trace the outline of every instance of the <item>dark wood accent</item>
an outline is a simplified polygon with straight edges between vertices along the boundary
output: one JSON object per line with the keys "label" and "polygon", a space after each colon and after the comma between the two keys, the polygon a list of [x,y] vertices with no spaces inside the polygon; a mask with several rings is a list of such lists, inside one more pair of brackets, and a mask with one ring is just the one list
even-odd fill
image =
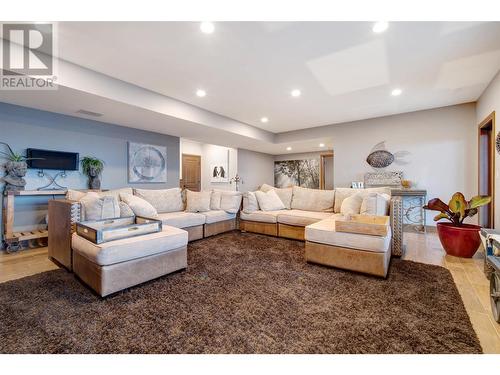
{"label": "dark wood accent", "polygon": [[488,228],[494,228],[495,208],[495,140],[496,136],[495,115],[495,110],[478,125],[478,194],[483,195],[488,195],[492,197],[492,201],[489,205],[479,208],[479,225]]}
{"label": "dark wood accent", "polygon": [[305,239],[305,227],[299,226],[295,226],[279,223],[278,226],[278,236],[281,237],[299,240],[304,241]]}
{"label": "dark wood accent", "polygon": [[276,236],[278,235],[277,224],[275,223],[268,223],[252,221],[244,220],[240,219],[239,223],[241,231],[245,231],[249,232],[262,234]]}
{"label": "dark wood accent", "polygon": [[192,191],[201,191],[201,156],[199,155],[182,154],[182,172],[181,187],[188,189]]}
{"label": "dark wood accent", "polygon": [[211,236],[230,231],[236,229],[236,218],[232,219],[213,223],[205,224],[204,231],[204,237],[208,237]]}
{"label": "dark wood accent", "polygon": [[67,269],[72,271],[72,256],[71,239],[72,233],[76,228],[72,228],[71,219],[70,221],[71,215],[72,205],[71,201],[63,200],[50,200],[48,207],[49,216],[48,251],[48,256]]}
{"label": "dark wood accent", "polygon": [[[325,171],[324,167],[325,159],[330,158],[334,159],[333,158],[334,156],[333,152],[327,152],[329,153],[324,153],[320,154],[320,189],[323,190],[325,189]],[[332,175],[332,182],[333,180],[333,171],[331,171]]]}

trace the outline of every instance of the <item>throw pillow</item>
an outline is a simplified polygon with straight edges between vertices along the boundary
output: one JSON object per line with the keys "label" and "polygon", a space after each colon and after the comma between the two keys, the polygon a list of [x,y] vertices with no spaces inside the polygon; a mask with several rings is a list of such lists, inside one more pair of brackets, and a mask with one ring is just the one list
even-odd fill
{"label": "throw pillow", "polygon": [[118,201],[120,200],[120,196],[122,193],[127,194],[133,194],[133,189],[129,187],[125,188],[122,188],[109,190],[105,191],[97,192],[97,194],[101,197],[107,196],[111,196],[115,197]]}
{"label": "throw pillow", "polygon": [[340,213],[343,215],[349,215],[360,214],[360,211],[363,200],[363,196],[361,193],[357,193],[345,199],[344,199],[342,203]]}
{"label": "throw pillow", "polygon": [[220,209],[225,211],[229,213],[237,213],[239,210],[241,205],[242,195],[241,193],[237,192],[227,191],[229,192],[221,192],[221,196]]}
{"label": "throw pillow", "polygon": [[120,213],[120,217],[127,217],[134,216],[134,213],[130,207],[124,202],[120,201],[119,203]]}
{"label": "throw pillow", "polygon": [[79,201],[84,197],[85,197],[87,193],[85,192],[80,192],[82,191],[68,189],[67,193],[66,194],[66,199],[74,201]]}
{"label": "throw pillow", "polygon": [[269,211],[282,210],[286,208],[283,203],[277,194],[274,189],[267,192],[260,191],[256,191],[255,193],[259,206],[262,211]]}
{"label": "throw pillow", "polygon": [[256,211],[259,210],[259,207],[255,192],[245,192],[243,196],[243,212],[248,214]]}
{"label": "throw pillow", "polygon": [[293,195],[292,199],[291,208],[300,210],[322,212],[332,212],[333,208],[335,192],[334,190],[326,190],[312,189],[295,186],[293,188]]}
{"label": "throw pillow", "polygon": [[292,199],[293,189],[292,187],[284,188],[276,188],[267,184],[263,184],[260,188],[261,191],[267,192],[270,190],[274,190],[277,194],[283,203],[286,209],[291,209],[291,205]]}
{"label": "throw pillow", "polygon": [[220,210],[221,208],[221,204],[222,192],[214,190],[213,190],[211,194],[210,205],[210,209],[213,210]]}
{"label": "throw pillow", "polygon": [[360,214],[367,215],[385,216],[388,215],[390,200],[390,196],[386,194],[375,193],[371,193],[364,196],[363,199],[360,210]]}
{"label": "throw pillow", "polygon": [[194,192],[186,189],[186,212],[205,212],[210,210],[211,192]]}
{"label": "throw pillow", "polygon": [[334,212],[339,213],[341,209],[341,205],[344,199],[359,192],[366,194],[377,193],[386,194],[390,196],[391,192],[391,188],[387,187],[380,187],[376,188],[357,189],[347,188],[335,188],[335,197]]}
{"label": "throw pillow", "polygon": [[90,192],[80,199],[82,212],[81,215],[83,220],[88,221],[92,221],[108,219],[120,217],[120,209],[118,200],[114,197],[110,196],[108,197],[101,197],[95,192]]}
{"label": "throw pillow", "polygon": [[182,200],[181,192],[181,188],[173,188],[169,189],[154,190],[140,189],[134,189],[135,195],[147,201],[155,208],[158,213],[162,213],[183,211],[184,207]]}
{"label": "throw pillow", "polygon": [[125,193],[120,193],[120,197],[122,201],[126,203],[130,208],[133,211],[134,215],[149,218],[158,218],[158,213],[154,207],[150,203],[143,199],[137,196],[131,194]]}

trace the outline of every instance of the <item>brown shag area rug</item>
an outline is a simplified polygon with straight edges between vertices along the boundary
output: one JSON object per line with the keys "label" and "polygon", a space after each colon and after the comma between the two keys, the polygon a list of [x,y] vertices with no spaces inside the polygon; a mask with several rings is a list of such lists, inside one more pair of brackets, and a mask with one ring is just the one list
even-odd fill
{"label": "brown shag area rug", "polygon": [[0,353],[481,353],[481,347],[451,276],[445,268],[394,259],[387,280],[310,264],[304,262],[304,243],[248,233],[231,232],[189,244],[188,270],[172,274],[103,299],[95,295],[70,274],[62,269],[0,284]]}

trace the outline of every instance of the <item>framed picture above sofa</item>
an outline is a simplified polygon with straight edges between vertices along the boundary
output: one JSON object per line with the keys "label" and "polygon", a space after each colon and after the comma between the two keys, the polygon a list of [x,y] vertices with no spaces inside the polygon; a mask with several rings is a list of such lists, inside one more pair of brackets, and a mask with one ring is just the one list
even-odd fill
{"label": "framed picture above sofa", "polygon": [[274,186],[280,188],[294,186],[299,186],[308,188],[319,189],[320,185],[320,165],[318,159],[305,159],[301,160],[294,160],[274,161]]}
{"label": "framed picture above sofa", "polygon": [[128,179],[129,183],[163,183],[167,182],[167,146],[162,146],[132,142],[128,142]]}

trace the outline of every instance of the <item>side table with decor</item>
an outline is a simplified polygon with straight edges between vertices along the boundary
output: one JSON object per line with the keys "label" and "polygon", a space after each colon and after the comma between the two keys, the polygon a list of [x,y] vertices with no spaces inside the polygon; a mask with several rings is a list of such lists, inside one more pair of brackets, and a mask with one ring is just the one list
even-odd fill
{"label": "side table with decor", "polygon": [[500,236],[498,236],[498,239],[494,237],[491,241],[492,247],[492,254],[486,257],[488,265],[493,269],[490,279],[490,297],[492,312],[494,318],[496,322],[500,323]]}

